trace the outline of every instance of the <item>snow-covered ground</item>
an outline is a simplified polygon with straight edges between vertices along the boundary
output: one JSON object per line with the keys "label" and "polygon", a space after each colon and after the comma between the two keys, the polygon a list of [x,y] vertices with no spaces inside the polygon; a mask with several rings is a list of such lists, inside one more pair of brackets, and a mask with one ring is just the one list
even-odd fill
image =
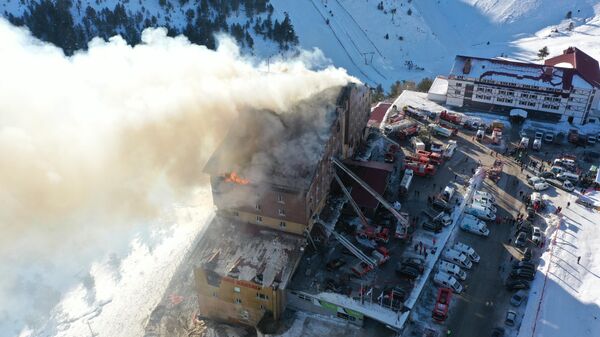
{"label": "snow-covered ground", "polygon": [[[296,1],[272,0],[276,12],[289,12],[302,47],[307,48],[319,47],[336,65],[346,68],[351,73],[371,85],[381,83],[386,90],[395,80],[415,80],[449,73],[455,54],[469,54],[487,57],[503,56],[523,60],[537,60],[537,51],[544,46],[548,46],[551,55],[559,53],[568,46],[573,45],[600,59],[600,44],[596,43],[600,32],[600,4],[591,0],[558,1],[554,0],[493,0],[383,1],[383,11],[376,8],[380,1],[357,0],[310,0]],[[574,27],[573,31],[566,30],[572,20]],[[565,19],[568,11],[572,12],[572,19]],[[407,62],[412,62],[412,68]]]}
{"label": "snow-covered ground", "polygon": [[[600,223],[600,213],[596,210],[585,207],[575,202],[579,194],[557,191],[557,195],[549,197],[554,207],[562,206],[562,216],[549,223],[557,225],[547,230],[549,245],[541,258],[540,268],[543,274],[534,281],[518,337],[541,337],[600,336],[600,249],[600,238],[597,234]],[[600,206],[600,191],[586,193],[586,197],[593,201],[596,206]],[[551,215],[550,220],[555,216]],[[580,262],[576,261],[581,257]]]}
{"label": "snow-covered ground", "polygon": [[[110,253],[111,247],[107,246],[107,256],[98,258],[91,266],[87,274],[82,265],[82,281],[73,285],[51,312],[49,320],[39,329],[25,330],[21,332],[8,330],[0,331],[0,336],[70,336],[74,337],[87,336],[120,336],[127,337],[144,335],[145,321],[161,299],[175,271],[199,236],[206,223],[213,216],[209,189],[204,189],[200,198],[201,204],[173,206],[157,223],[141,225],[138,234],[134,235],[128,249],[119,257]],[[143,231],[149,232],[150,240],[144,237]],[[13,324],[18,328],[21,324]]]}

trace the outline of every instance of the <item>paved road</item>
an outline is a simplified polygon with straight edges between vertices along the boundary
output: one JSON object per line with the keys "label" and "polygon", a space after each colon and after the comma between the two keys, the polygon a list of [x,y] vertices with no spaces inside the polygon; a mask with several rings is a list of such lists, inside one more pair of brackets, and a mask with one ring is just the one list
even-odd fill
{"label": "paved road", "polygon": [[[510,253],[515,251],[507,245],[507,241],[511,234],[511,226],[506,224],[490,224],[491,235],[487,238],[482,238],[461,231],[458,236],[459,240],[472,246],[481,255],[481,262],[472,269],[465,284],[466,291],[459,296],[455,297],[458,301],[452,310],[449,318],[447,328],[451,331],[451,336],[472,337],[478,337],[487,336],[495,326],[501,325],[511,293],[504,289],[504,275]],[[482,189],[493,193],[497,197],[498,207],[498,215],[504,217],[517,214],[522,204],[518,199],[518,192],[524,186],[520,169],[509,160],[505,160],[504,173],[497,186],[486,179]],[[484,165],[489,164],[494,160],[489,153],[488,148],[477,156]],[[517,184],[513,182],[519,180]]]}

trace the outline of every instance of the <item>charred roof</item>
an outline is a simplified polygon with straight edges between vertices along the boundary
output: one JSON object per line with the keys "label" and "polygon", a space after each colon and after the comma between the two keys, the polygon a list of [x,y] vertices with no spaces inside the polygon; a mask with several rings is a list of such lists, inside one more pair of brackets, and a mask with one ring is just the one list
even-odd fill
{"label": "charred roof", "polygon": [[241,113],[237,122],[231,126],[227,135],[206,164],[204,172],[213,175],[223,175],[235,171],[241,177],[247,179],[252,183],[266,181],[274,185],[290,187],[296,189],[308,189],[336,120],[337,108],[346,89],[338,87],[325,90],[297,103],[287,111],[278,112],[266,110],[249,110]]}

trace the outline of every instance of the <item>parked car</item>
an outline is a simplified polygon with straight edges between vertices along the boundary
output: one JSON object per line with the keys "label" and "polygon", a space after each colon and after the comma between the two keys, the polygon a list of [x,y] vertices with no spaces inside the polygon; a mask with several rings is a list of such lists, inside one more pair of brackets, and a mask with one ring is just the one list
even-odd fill
{"label": "parked car", "polygon": [[452,248],[455,250],[460,252],[466,255],[472,262],[476,263],[480,262],[480,257],[474,249],[468,245],[461,242],[457,242]]}
{"label": "parked car", "polygon": [[488,192],[476,190],[474,194],[474,197],[484,197],[488,199],[494,204],[496,203],[496,199],[495,198],[492,194]]}
{"label": "parked car", "polygon": [[530,285],[528,281],[524,280],[509,280],[506,284],[506,289],[510,291],[524,289],[529,289]]}
{"label": "parked car", "polygon": [[524,250],[523,255],[523,261],[531,261],[532,257],[532,253],[531,248],[528,247]]}
{"label": "parked car", "polygon": [[525,247],[527,239],[526,233],[522,232],[520,232],[514,242],[515,246],[520,248]]}
{"label": "parked car", "polygon": [[528,178],[528,180],[527,180],[530,185],[534,186],[535,184],[545,182],[545,179],[538,176],[535,176]]}
{"label": "parked car", "polygon": [[522,265],[524,266],[516,267],[518,266],[513,266],[512,271],[522,270],[524,271],[528,271],[532,273],[534,273],[536,272],[536,268],[535,266],[527,265]]}
{"label": "parked car", "polygon": [[516,324],[517,314],[516,312],[512,310],[508,310],[506,316],[505,320],[505,324],[509,326],[513,326]]}
{"label": "parked car", "polygon": [[565,180],[562,184],[561,186],[562,188],[563,189],[569,192],[570,192],[574,191],[575,187],[573,183],[571,181],[567,180]]}
{"label": "parked car", "polygon": [[533,232],[531,236],[531,241],[538,246],[542,239],[542,232],[540,228],[538,227],[533,227]]}
{"label": "parked car", "polygon": [[510,301],[511,305],[516,306],[514,307],[519,307],[527,296],[527,292],[524,290],[519,290],[511,297]]}
{"label": "parked car", "polygon": [[495,199],[482,195],[478,194],[474,194],[473,196],[473,200],[479,203],[487,204],[491,205],[495,205]]}
{"label": "parked car", "polygon": [[418,270],[420,274],[422,274],[424,270],[425,260],[417,257],[409,257],[402,260],[401,265],[402,266],[404,265],[412,267]]}
{"label": "parked car", "polygon": [[513,267],[521,267],[528,266],[535,269],[535,264],[531,262],[527,261],[517,261],[513,263]]}
{"label": "parked car", "polygon": [[396,274],[399,276],[410,279],[414,279],[418,277],[420,273],[417,268],[415,268],[411,266],[406,265],[402,265],[396,270]]}
{"label": "parked car", "polygon": [[429,231],[436,233],[438,233],[442,231],[443,226],[439,223],[428,222],[424,222],[422,225],[423,229]]}
{"label": "parked car", "polygon": [[559,174],[557,174],[556,178],[561,181],[570,180],[570,181],[575,183],[579,181],[579,175],[569,172],[563,172]]}
{"label": "parked car", "polygon": [[545,190],[549,188],[549,184],[546,182],[541,182],[533,185],[533,189],[537,191],[540,191]]}
{"label": "parked car", "polygon": [[543,171],[538,174],[537,177],[545,179],[551,178],[555,178],[555,174],[553,172],[549,171]]}
{"label": "parked car", "polygon": [[515,269],[517,270],[512,270],[510,274],[509,273],[510,278],[515,279],[521,279],[531,281],[535,278],[535,273],[528,269]]}
{"label": "parked car", "polygon": [[497,211],[497,208],[490,202],[483,199],[476,199],[474,198],[471,204],[476,206],[478,205],[480,206],[488,209],[494,213],[498,212]]}

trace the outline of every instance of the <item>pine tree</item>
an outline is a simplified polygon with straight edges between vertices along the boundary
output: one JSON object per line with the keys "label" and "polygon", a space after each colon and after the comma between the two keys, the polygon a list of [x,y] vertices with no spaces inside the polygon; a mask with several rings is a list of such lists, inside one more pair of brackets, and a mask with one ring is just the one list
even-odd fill
{"label": "pine tree", "polygon": [[572,11],[568,11],[566,14],[565,18],[567,19],[571,19],[572,17]]}
{"label": "pine tree", "polygon": [[431,78],[425,77],[427,78],[424,78],[419,82],[417,86],[417,90],[421,92],[428,92],[433,82]]}
{"label": "pine tree", "polygon": [[539,50],[537,56],[541,59],[543,59],[549,55],[548,47],[546,46],[545,46]]}

